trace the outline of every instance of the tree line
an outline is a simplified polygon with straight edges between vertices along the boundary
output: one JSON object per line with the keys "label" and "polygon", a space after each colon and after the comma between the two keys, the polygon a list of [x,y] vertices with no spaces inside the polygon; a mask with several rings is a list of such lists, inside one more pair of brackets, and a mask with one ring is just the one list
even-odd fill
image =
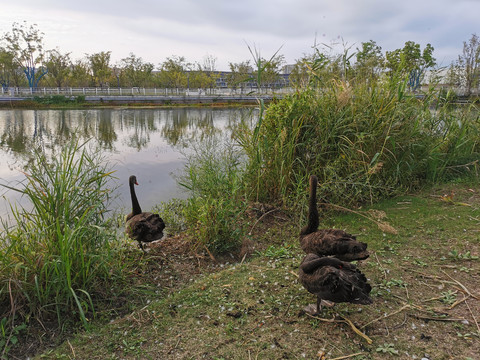
{"label": "tree line", "polygon": [[[5,89],[12,87],[104,87],[213,88],[219,86],[219,80],[222,79],[222,86],[244,89],[248,86],[264,86],[285,85],[299,87],[315,82],[320,84],[328,80],[335,79],[354,81],[375,81],[383,77],[392,78],[405,78],[410,89],[417,90],[429,69],[434,74],[441,74],[437,67],[433,45],[427,44],[422,50],[421,45],[413,41],[407,41],[402,48],[386,52],[373,40],[363,42],[355,49],[343,43],[343,51],[335,54],[328,45],[314,47],[312,54],[302,56],[293,65],[286,65],[285,57],[277,51],[270,59],[263,58],[257,50],[248,47],[253,59],[235,63],[230,61],[228,71],[218,71],[215,57],[210,55],[205,56],[202,63],[189,61],[183,56],[172,55],[157,65],[146,61],[133,53],[112,65],[110,50],[86,55],[80,59],[72,59],[70,54],[57,49],[44,50],[44,34],[35,24],[31,25],[24,23],[13,23],[11,31],[3,34],[0,38],[0,84]],[[467,95],[478,89],[480,77],[480,41],[475,33],[471,38],[463,43],[463,53],[447,67],[442,69],[443,84],[452,87],[462,87]],[[288,73],[288,82],[282,81],[282,73]],[[435,78],[430,78],[428,82],[435,82]]]}

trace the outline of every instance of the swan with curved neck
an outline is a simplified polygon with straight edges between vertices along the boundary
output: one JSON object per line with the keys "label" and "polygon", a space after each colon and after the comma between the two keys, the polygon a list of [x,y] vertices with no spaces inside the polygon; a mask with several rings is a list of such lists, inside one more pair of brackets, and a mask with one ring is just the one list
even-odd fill
{"label": "swan with curved neck", "polygon": [[157,214],[149,212],[142,212],[140,205],[135,192],[135,185],[139,185],[138,184],[135,174],[129,177],[129,185],[132,204],[132,212],[126,216],[126,233],[131,239],[135,240],[139,243],[139,247],[145,252],[142,243],[148,243],[162,238],[165,225],[162,218]]}
{"label": "swan with curved neck", "polygon": [[309,181],[310,188],[309,197],[308,224],[300,231],[300,243],[302,248],[307,254],[312,253],[320,256],[334,256],[343,261],[347,261],[362,260],[368,258],[369,254],[367,250],[367,244],[356,240],[356,237],[340,229],[322,229],[318,230],[319,222],[319,215],[316,200],[316,193],[318,181],[316,175],[311,175]]}
{"label": "swan with curved neck", "polygon": [[132,211],[131,213],[127,215],[127,221],[133,217],[134,216],[142,213],[142,211],[136,195],[134,186],[139,184],[138,183],[135,175],[131,175],[129,179],[129,185],[131,198],[132,206]]}
{"label": "swan with curved neck", "polygon": [[[371,288],[367,281],[366,277],[353,264],[342,261],[334,257],[321,257],[315,254],[307,254],[304,258],[299,269],[299,280],[307,291],[317,296],[316,310],[316,314],[319,314],[321,310],[321,304],[326,300],[330,302],[337,303],[347,302],[358,304],[370,304],[373,302],[369,295]],[[315,311],[310,311],[311,305],[304,309],[309,312],[315,313]]]}

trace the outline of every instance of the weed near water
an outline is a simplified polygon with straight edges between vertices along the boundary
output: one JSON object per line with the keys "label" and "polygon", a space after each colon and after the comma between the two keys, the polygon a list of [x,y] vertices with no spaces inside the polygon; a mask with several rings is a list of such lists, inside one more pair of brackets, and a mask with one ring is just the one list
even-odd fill
{"label": "weed near water", "polygon": [[189,197],[184,204],[182,212],[186,224],[187,232],[191,237],[194,246],[201,249],[205,248],[212,253],[224,253],[238,247],[245,231],[242,224],[241,217],[247,207],[244,201],[242,177],[241,154],[230,144],[214,139],[204,142],[202,149],[195,145],[192,153],[187,156],[187,162],[183,172],[178,179],[179,184],[188,191]]}
{"label": "weed near water", "polygon": [[48,155],[44,149],[34,149],[25,171],[25,179],[17,185],[3,184],[8,190],[18,192],[31,202],[23,208],[11,207],[15,226],[3,225],[0,241],[0,316],[2,327],[3,355],[13,342],[21,324],[27,324],[32,318],[40,322],[57,323],[60,328],[67,323],[80,321],[87,328],[90,320],[95,315],[94,300],[95,292],[103,287],[112,273],[112,242],[114,235],[106,217],[111,192],[106,185],[111,174],[108,168],[94,150],[88,150],[87,145],[74,141],[64,147],[61,153]]}
{"label": "weed near water", "polygon": [[426,93],[422,99],[407,93],[400,82],[396,87],[378,82],[367,85],[360,83],[352,85],[346,82],[333,80],[324,84],[321,90],[313,88],[304,89],[270,105],[253,127],[245,127],[236,132],[236,137],[248,157],[245,180],[251,199],[270,203],[301,204],[309,175],[313,173],[319,177],[320,197],[335,204],[351,206],[391,196],[429,184],[445,181],[459,176],[478,175],[479,144],[480,124],[478,120],[478,109],[473,106],[454,107],[442,103],[435,92]]}

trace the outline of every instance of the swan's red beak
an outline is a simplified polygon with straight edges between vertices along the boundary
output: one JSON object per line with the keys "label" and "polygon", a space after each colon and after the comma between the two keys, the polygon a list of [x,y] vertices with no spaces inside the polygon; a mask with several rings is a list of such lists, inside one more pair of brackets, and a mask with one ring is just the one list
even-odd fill
{"label": "swan's red beak", "polygon": [[137,181],[135,181],[135,185],[139,185]]}

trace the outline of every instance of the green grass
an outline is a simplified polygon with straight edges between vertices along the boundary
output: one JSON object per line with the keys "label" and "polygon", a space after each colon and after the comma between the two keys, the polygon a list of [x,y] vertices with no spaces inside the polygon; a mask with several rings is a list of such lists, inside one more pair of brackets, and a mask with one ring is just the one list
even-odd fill
{"label": "green grass", "polygon": [[[373,285],[374,304],[367,306],[339,304],[333,309],[325,309],[320,320],[301,314],[305,304],[314,302],[314,297],[302,288],[295,276],[302,254],[298,244],[299,225],[287,217],[264,219],[250,236],[260,249],[248,260],[219,267],[213,272],[209,269],[169,291],[149,297],[150,303],[107,325],[94,324],[91,330],[77,335],[58,348],[43,354],[41,358],[135,359],[189,359],[193,358],[226,359],[318,358],[319,353],[324,352],[329,359],[357,353],[354,359],[390,359],[428,356],[433,359],[460,359],[475,358],[480,351],[478,321],[480,304],[473,296],[478,296],[477,279],[480,274],[480,215],[478,187],[456,184],[430,189],[419,194],[397,197],[357,211],[368,218],[354,213],[331,214],[322,220],[322,225],[339,227],[356,234],[359,239],[368,243],[372,256],[358,265]],[[328,322],[338,315],[352,321],[356,327],[372,340],[372,345],[343,322]],[[372,219],[380,218],[397,230],[397,234],[383,232]],[[160,264],[172,255],[153,252],[149,255],[156,260],[159,273],[166,270]],[[455,191],[455,204],[443,199],[451,190]]]}
{"label": "green grass", "polygon": [[15,186],[3,184],[12,191],[17,191],[31,203],[24,208],[12,207],[12,212],[16,226],[10,227],[4,224],[0,239],[0,341],[3,357],[19,334],[19,325],[25,331],[32,319],[39,323],[56,323],[60,328],[72,323],[81,322],[85,328],[95,315],[94,297],[99,295],[115,268],[111,266],[113,254],[111,248],[115,235],[106,218],[111,193],[106,184],[111,175],[97,152],[88,149],[87,145],[73,141],[59,154],[51,154],[41,149],[34,149],[22,182]]}

